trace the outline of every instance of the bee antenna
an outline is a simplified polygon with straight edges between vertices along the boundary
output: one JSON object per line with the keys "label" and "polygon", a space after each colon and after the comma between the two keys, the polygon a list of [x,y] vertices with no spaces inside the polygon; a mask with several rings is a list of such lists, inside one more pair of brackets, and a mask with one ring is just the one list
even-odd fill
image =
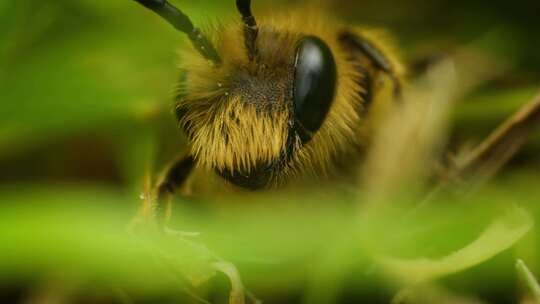
{"label": "bee antenna", "polygon": [[177,8],[172,5],[166,0],[134,0],[149,9],[155,12],[175,28],[180,31],[187,34],[194,46],[201,55],[208,60],[209,60],[216,66],[221,65],[222,61],[215,48],[207,37],[203,35],[199,29],[195,27],[189,17]]}
{"label": "bee antenna", "polygon": [[245,43],[248,53],[250,60],[253,60],[257,55],[256,42],[259,30],[254,16],[252,15],[251,8],[251,0],[236,0],[237,9],[241,13],[244,24],[244,37]]}

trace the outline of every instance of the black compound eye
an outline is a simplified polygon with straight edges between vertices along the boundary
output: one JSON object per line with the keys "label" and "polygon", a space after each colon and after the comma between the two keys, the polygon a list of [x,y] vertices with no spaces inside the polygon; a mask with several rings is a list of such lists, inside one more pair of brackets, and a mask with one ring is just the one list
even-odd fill
{"label": "black compound eye", "polygon": [[309,36],[304,38],[299,42],[296,53],[294,88],[294,96],[293,96],[296,131],[304,143],[310,141],[313,133],[319,130],[327,115],[334,97],[336,86],[336,64],[331,51],[327,44],[319,38],[313,36]]}

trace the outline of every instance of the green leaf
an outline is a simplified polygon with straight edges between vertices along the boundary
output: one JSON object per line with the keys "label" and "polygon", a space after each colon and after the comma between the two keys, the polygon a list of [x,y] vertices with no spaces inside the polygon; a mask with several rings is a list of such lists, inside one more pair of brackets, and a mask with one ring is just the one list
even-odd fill
{"label": "green leaf", "polygon": [[408,260],[385,257],[378,259],[388,272],[411,285],[422,283],[465,270],[484,262],[490,259],[496,255],[508,249],[518,242],[533,226],[533,218],[523,209],[514,206],[508,213],[497,219],[473,242],[451,254],[439,259],[414,259]]}

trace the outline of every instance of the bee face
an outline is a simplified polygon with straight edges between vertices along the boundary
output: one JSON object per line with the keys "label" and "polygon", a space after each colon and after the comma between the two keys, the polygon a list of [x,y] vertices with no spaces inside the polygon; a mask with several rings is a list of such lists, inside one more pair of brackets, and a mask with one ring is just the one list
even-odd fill
{"label": "bee face", "polygon": [[182,76],[176,102],[176,115],[190,142],[190,150],[185,162],[179,163],[180,173],[173,170],[165,187],[170,190],[169,183],[179,183],[177,176],[185,176],[185,167],[191,169],[194,164],[216,172],[227,180],[241,187],[253,189],[281,185],[297,177],[345,176],[352,169],[351,163],[361,159],[361,148],[368,142],[372,118],[386,103],[371,109],[369,117],[365,116],[371,103],[378,105],[386,98],[377,96],[387,87],[382,80],[388,79],[394,84],[393,97],[400,97],[402,69],[397,59],[386,56],[391,50],[371,43],[365,32],[340,23],[315,10],[290,11],[285,15],[270,15],[259,24],[251,13],[250,0],[236,0],[237,9],[242,16],[242,24],[231,24],[215,28],[209,36],[194,26],[188,16],[165,0],[135,0],[162,17],[174,27],[187,35],[194,47],[182,49],[181,64]]}
{"label": "bee face", "polygon": [[212,169],[236,185],[248,188],[258,188],[267,186],[288,167],[290,161],[299,150],[310,141],[324,123],[334,99],[337,77],[336,63],[331,50],[323,40],[315,36],[284,33],[262,27],[259,36],[257,57],[252,62],[246,58],[245,51],[235,49],[234,36],[221,37],[220,47],[228,49],[223,67],[215,71],[213,77],[207,77],[207,71],[191,66],[184,67],[187,72],[181,95],[178,100],[177,111],[179,121],[190,139],[192,152],[200,164]]}

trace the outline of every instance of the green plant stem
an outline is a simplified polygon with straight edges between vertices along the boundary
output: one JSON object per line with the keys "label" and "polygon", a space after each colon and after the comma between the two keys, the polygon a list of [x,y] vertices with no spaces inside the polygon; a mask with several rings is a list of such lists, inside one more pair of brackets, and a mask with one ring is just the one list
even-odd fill
{"label": "green plant stem", "polygon": [[522,259],[518,259],[516,263],[516,267],[519,275],[522,277],[529,288],[536,304],[540,303],[540,286],[538,282],[532,273],[528,268]]}

